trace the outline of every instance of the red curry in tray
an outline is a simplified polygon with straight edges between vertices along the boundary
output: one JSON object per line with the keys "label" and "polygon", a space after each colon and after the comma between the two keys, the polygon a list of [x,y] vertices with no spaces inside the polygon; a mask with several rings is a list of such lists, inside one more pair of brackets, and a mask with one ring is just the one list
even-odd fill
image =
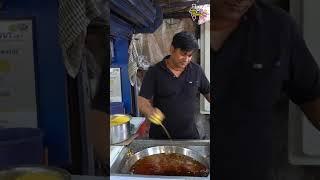
{"label": "red curry in tray", "polygon": [[162,153],[160,154],[156,154],[145,157],[139,160],[131,167],[130,171],[135,174],[148,175],[152,175],[175,176],[195,176],[204,177],[208,176],[209,172],[208,168],[199,162],[190,157],[183,155],[175,153],[170,153],[168,154]]}

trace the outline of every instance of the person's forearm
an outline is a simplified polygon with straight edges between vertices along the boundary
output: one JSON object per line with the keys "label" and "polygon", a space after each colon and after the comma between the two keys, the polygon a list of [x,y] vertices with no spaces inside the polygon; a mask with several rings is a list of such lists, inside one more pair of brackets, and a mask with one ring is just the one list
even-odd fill
{"label": "person's forearm", "polygon": [[145,97],[138,96],[138,107],[140,112],[146,116],[149,116],[154,110],[154,109],[151,103],[148,99],[144,98]]}
{"label": "person's forearm", "polygon": [[307,117],[314,126],[316,128],[320,131],[320,98],[319,98],[315,100],[310,102],[304,103],[302,106],[301,104],[301,108]]}

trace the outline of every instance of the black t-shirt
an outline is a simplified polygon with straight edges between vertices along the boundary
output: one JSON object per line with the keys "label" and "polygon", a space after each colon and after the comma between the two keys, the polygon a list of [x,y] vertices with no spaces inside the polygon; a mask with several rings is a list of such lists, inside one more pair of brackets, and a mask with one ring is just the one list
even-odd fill
{"label": "black t-shirt", "polygon": [[[199,106],[196,102],[197,93],[208,94],[210,90],[209,82],[206,77],[200,66],[192,62],[189,64],[179,77],[177,77],[165,66],[165,60],[170,56],[166,56],[163,60],[152,67],[149,68],[144,77],[139,95],[147,99],[153,99],[153,105],[161,110],[166,117],[163,123],[174,140],[175,139],[195,139],[200,138],[194,120],[195,110],[195,106]],[[149,137],[157,139],[167,139],[167,136],[161,127],[151,124]]]}
{"label": "black t-shirt", "polygon": [[[213,115],[214,121],[211,131],[213,134],[213,148],[216,173],[217,177],[225,177],[235,175],[234,177],[241,178],[241,174],[250,179],[250,174],[254,177],[259,177],[252,174],[256,170],[263,178],[265,174],[258,170],[263,170],[267,173],[267,167],[272,166],[272,137],[274,132],[272,128],[275,110],[275,104],[283,92],[294,102],[298,105],[316,98],[320,96],[320,78],[319,69],[316,62],[307,48],[302,36],[292,18],[286,13],[279,9],[257,1],[257,4],[252,7],[244,17],[240,25],[225,42],[222,48],[217,52],[212,51],[212,59],[213,65],[212,74],[213,90],[212,94],[213,98]],[[224,176],[218,175],[224,172]]]}

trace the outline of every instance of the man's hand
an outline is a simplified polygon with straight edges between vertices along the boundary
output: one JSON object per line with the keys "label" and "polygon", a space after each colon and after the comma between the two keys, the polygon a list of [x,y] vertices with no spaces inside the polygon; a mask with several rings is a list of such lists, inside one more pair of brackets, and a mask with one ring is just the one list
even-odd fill
{"label": "man's hand", "polygon": [[153,110],[147,117],[151,122],[157,125],[160,125],[164,119],[165,117],[163,113],[157,108],[153,108]]}
{"label": "man's hand", "polygon": [[148,119],[152,122],[156,124],[159,124],[160,121],[161,123],[164,118],[164,114],[157,108],[153,107],[151,100],[149,100],[143,97],[139,96],[138,97],[138,105],[140,112],[142,112],[145,116]]}

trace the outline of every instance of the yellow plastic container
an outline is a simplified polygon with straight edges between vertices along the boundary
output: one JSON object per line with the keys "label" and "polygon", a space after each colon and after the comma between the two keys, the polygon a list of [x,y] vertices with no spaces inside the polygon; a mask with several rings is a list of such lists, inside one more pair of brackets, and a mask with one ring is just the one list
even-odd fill
{"label": "yellow plastic container", "polygon": [[129,120],[130,122],[131,117],[129,115],[121,114],[113,114],[115,115],[111,115],[110,118],[110,126],[114,126],[123,124],[128,122]]}

